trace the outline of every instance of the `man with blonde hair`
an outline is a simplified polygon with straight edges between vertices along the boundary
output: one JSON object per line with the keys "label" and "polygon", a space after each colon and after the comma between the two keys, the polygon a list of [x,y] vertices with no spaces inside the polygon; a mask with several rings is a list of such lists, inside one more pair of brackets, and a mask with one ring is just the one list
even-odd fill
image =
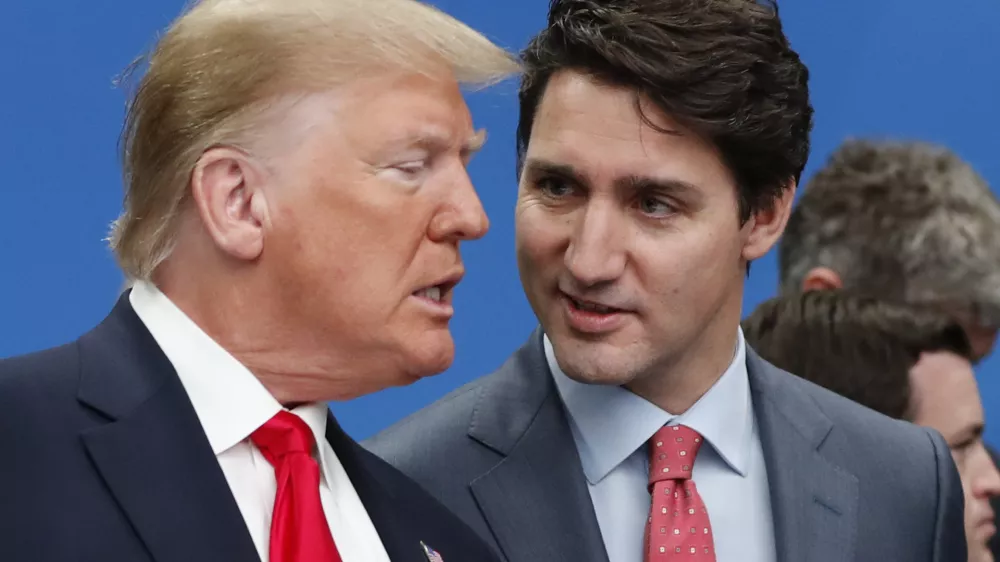
{"label": "man with blonde hair", "polygon": [[495,558],[471,530],[413,482],[357,445],[336,424],[324,402],[349,399],[439,373],[453,358],[451,292],[464,273],[458,244],[483,236],[489,224],[466,172],[466,163],[484,140],[474,129],[459,84],[488,84],[518,70],[513,58],[479,34],[432,7],[410,0],[204,0],[179,17],[156,45],[130,105],[124,131],[125,205],[111,235],[112,247],[132,286],[100,325],[70,345],[0,361],[1,540],[4,561],[269,561],[415,562],[423,560],[489,561]]}

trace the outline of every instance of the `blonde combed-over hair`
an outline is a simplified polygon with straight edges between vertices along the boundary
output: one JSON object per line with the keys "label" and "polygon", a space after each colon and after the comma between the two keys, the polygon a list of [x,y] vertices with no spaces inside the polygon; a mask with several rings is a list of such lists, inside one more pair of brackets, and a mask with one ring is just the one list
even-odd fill
{"label": "blonde combed-over hair", "polygon": [[113,224],[109,242],[123,270],[130,279],[146,279],[172,250],[178,219],[189,197],[189,177],[202,153],[215,145],[244,146],[263,111],[282,94],[319,91],[355,81],[383,69],[406,69],[435,76],[448,71],[463,85],[489,85],[519,71],[515,58],[477,32],[443,12],[414,0],[201,0],[177,19],[143,60],[148,66],[130,100],[122,134],[125,193],[123,213]]}

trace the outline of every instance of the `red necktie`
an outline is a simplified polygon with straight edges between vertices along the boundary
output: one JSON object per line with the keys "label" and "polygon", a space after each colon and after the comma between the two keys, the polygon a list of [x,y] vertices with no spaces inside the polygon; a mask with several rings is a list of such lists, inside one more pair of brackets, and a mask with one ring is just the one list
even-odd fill
{"label": "red necktie", "polygon": [[650,459],[649,488],[652,498],[651,513],[647,523],[645,538],[645,562],[662,562],[682,560],[690,562],[715,562],[716,558],[710,523],[706,508],[691,478],[695,459],[703,440],[697,432],[685,426],[664,426],[654,435],[649,444]]}
{"label": "red necktie", "polygon": [[271,527],[269,557],[270,562],[342,562],[329,528],[319,495],[319,467],[312,455],[314,440],[311,430],[301,418],[287,411],[281,411],[253,433],[250,438],[275,469],[277,488]]}

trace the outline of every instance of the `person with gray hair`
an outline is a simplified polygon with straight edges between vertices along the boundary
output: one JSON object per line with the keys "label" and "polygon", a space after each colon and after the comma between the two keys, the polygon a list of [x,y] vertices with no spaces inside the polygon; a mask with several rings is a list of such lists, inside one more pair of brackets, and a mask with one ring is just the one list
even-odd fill
{"label": "person with gray hair", "polygon": [[984,180],[965,162],[947,148],[919,142],[878,141],[861,139],[846,141],[806,185],[778,248],[782,293],[842,287],[879,297],[942,308],[961,322],[971,342],[976,358],[982,359],[992,349],[1000,322],[1000,204]]}
{"label": "person with gray hair", "polygon": [[[886,300],[929,306],[947,313],[961,325],[970,342],[973,361],[979,361],[991,352],[1000,326],[1000,203],[982,177],[967,163],[947,148],[922,142],[857,139],[847,141],[833,153],[826,165],[808,182],[779,244],[779,264],[782,295],[808,290],[843,288]],[[1000,538],[995,534],[989,542],[994,558],[1000,559]],[[986,446],[995,465],[1000,463],[1000,456],[994,448]],[[1000,497],[991,498],[993,512],[1000,512]]]}
{"label": "person with gray hair", "polygon": [[489,222],[465,170],[485,136],[475,130],[459,85],[487,85],[520,69],[512,56],[454,18],[414,0],[202,0],[175,21],[155,46],[128,109],[124,132],[125,206],[109,240],[130,285],[103,323],[69,345],[0,361],[0,479],[0,541],[5,562],[107,561],[154,562],[262,561],[267,562],[345,562],[494,561],[492,551],[469,527],[405,475],[363,449],[340,429],[326,405],[441,373],[452,361],[454,344],[449,329],[452,290],[464,274],[459,244],[484,235]]}

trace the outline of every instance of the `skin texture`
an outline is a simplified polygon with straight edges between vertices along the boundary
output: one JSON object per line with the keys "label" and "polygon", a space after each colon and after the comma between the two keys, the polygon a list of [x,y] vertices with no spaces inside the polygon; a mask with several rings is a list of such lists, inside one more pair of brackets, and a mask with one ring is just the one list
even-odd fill
{"label": "skin texture", "polygon": [[[181,227],[177,248],[153,278],[164,293],[260,379],[267,389],[283,404],[348,399],[442,372],[453,360],[454,345],[449,329],[452,289],[464,272],[458,244],[484,236],[489,223],[465,169],[470,157],[482,145],[456,81],[448,72],[435,77],[388,71],[335,90],[306,95],[275,105],[279,113],[266,119],[260,142],[248,148],[218,147],[205,152],[191,177],[194,204]],[[440,304],[414,293],[435,284],[441,288]]]}
{"label": "skin texture", "polygon": [[[649,105],[644,105],[645,114],[672,134],[658,132],[643,122],[635,106],[635,93],[569,70],[554,74],[541,101],[526,152],[516,208],[516,244],[521,279],[529,301],[551,341],[560,367],[571,377],[585,383],[622,385],[671,413],[682,413],[707,391],[733,361],[747,262],[763,255],[772,246],[785,226],[795,186],[791,185],[773,207],[756,213],[746,224],[740,225],[736,184],[715,147]],[[573,301],[612,307],[610,313],[583,312]]]}
{"label": "skin texture", "polygon": [[987,453],[982,440],[984,419],[981,401],[972,367],[968,360],[949,352],[923,353],[910,372],[911,394],[911,420],[920,425],[934,428],[942,434],[950,448],[961,478],[965,500],[965,525],[970,562],[990,562],[994,559],[986,543],[995,533],[994,513],[989,503],[990,498],[1000,493],[1000,474]]}

